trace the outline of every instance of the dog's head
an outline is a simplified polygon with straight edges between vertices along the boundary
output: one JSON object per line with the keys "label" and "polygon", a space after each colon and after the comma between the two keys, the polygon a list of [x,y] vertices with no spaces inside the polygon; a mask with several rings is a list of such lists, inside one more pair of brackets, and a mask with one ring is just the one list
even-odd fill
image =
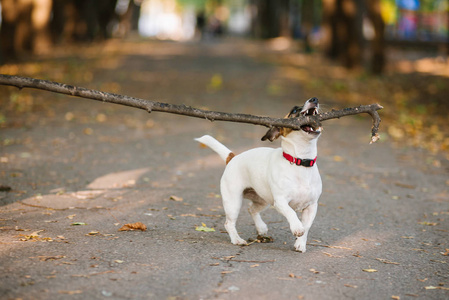
{"label": "dog's head", "polygon": [[[268,130],[266,134],[262,137],[262,141],[268,140],[273,141],[281,136],[286,137],[293,132],[300,132],[305,137],[309,139],[315,139],[319,137],[321,133],[321,127],[317,127],[310,124],[305,124],[307,125],[302,125],[300,130],[294,130],[290,128],[280,127],[273,127]],[[288,114],[283,118],[297,118],[301,115],[305,116],[316,115],[318,114],[319,107],[318,98],[311,98],[305,102],[305,104],[301,107],[297,106],[293,107],[289,114]]]}

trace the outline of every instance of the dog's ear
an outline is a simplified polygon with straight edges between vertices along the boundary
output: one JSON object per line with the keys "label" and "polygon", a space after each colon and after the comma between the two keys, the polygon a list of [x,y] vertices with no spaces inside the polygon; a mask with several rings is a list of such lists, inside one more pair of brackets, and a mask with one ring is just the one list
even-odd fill
{"label": "dog's ear", "polygon": [[271,141],[272,142],[280,136],[281,134],[282,129],[278,127],[271,127],[261,139],[263,141],[267,140],[267,139]]}
{"label": "dog's ear", "polygon": [[[291,132],[291,129],[276,127],[271,127],[267,132],[262,138],[261,140],[264,141],[268,139],[272,142],[276,139],[281,135],[286,135]],[[284,117],[286,119],[291,118],[295,118],[299,117],[302,107],[298,106],[294,106],[290,112]]]}

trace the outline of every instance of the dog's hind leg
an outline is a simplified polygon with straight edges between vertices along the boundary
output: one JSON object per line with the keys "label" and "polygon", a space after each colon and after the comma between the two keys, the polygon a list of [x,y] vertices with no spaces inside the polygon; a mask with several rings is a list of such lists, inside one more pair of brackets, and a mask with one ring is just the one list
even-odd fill
{"label": "dog's hind leg", "polygon": [[252,217],[256,227],[258,234],[265,237],[268,231],[268,228],[266,224],[262,219],[260,213],[262,211],[268,206],[268,203],[257,194],[252,188],[244,189],[243,195],[245,199],[251,200],[251,202],[248,210]]}
{"label": "dog's hind leg", "polygon": [[239,236],[236,227],[236,222],[242,205],[243,199],[241,191],[237,193],[234,189],[229,189],[222,181],[221,188],[221,192],[223,200],[223,206],[225,211],[226,217],[225,228],[229,235],[233,244],[240,245],[247,245],[247,242]]}

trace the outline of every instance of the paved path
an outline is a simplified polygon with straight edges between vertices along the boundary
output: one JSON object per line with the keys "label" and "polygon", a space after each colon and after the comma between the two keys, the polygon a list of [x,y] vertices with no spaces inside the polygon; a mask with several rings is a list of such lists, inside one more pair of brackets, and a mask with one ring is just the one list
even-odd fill
{"label": "paved path", "polygon": [[[192,139],[207,133],[214,135],[236,152],[267,144],[259,141],[265,129],[257,126],[207,121],[165,114],[149,114],[134,109],[36,91],[32,95],[45,104],[42,108],[2,129],[0,185],[12,187],[11,192],[0,192],[0,299],[392,299],[449,299],[448,237],[449,223],[447,166],[433,167],[425,153],[409,148],[392,148],[387,139],[374,145],[369,145],[370,118],[349,117],[325,122],[325,132],[320,139],[318,163],[325,186],[317,217],[309,234],[308,251],[302,254],[293,251],[293,239],[286,221],[272,208],[263,213],[275,242],[242,247],[231,245],[223,227],[224,219],[219,192],[219,180],[225,165],[210,149],[200,148]],[[60,64],[78,64],[82,71],[77,84],[139,97],[224,111],[276,116],[283,116],[293,106],[314,95],[306,95],[299,84],[264,57],[278,54],[268,51],[263,44],[228,41],[200,45],[146,42],[111,43],[101,51],[90,50],[73,57],[60,57]],[[255,238],[255,230],[245,206],[239,218],[238,229],[244,239]],[[148,227],[147,231],[117,231],[124,223],[142,222]],[[201,232],[194,229],[203,223],[216,232]],[[328,99],[320,99],[329,108],[342,107]]]}

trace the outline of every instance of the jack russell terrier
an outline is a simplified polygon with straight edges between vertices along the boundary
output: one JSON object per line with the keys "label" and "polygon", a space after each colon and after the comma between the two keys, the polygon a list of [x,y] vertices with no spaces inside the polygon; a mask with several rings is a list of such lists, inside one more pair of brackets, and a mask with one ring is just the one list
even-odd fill
{"label": "jack russell terrier", "polygon": [[[233,244],[240,245],[247,245],[246,241],[240,237],[236,229],[236,222],[243,202],[243,198],[251,200],[249,211],[254,221],[258,234],[264,237],[267,233],[268,228],[259,213],[272,204],[289,222],[291,232],[296,238],[294,246],[296,251],[305,252],[308,232],[316,216],[318,201],[322,191],[322,181],[316,164],[317,154],[317,141],[323,128],[310,125],[303,125],[300,130],[273,127],[262,137],[262,141],[267,139],[273,141],[281,136],[281,148],[275,148],[261,147],[252,149],[237,155],[208,134],[195,140],[211,148],[226,162],[226,167],[221,179],[220,187],[226,218],[225,227]],[[295,106],[285,118],[296,118],[302,115],[317,115],[319,106],[317,98],[311,98],[305,102],[303,107]],[[302,211],[302,221],[298,219],[297,211]]]}

